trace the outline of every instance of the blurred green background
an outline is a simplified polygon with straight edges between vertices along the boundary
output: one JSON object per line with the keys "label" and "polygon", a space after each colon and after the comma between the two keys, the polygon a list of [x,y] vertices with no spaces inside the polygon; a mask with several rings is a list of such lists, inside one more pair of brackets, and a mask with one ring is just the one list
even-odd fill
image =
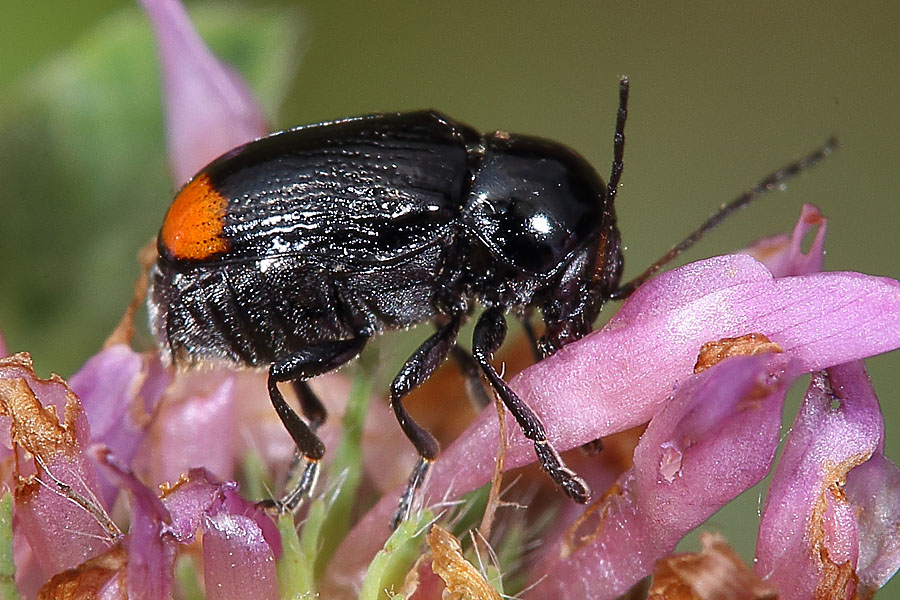
{"label": "blurred green background", "polygon": [[[626,73],[632,82],[623,185],[617,202],[629,276],[654,260],[716,208],[782,164],[837,134],[843,148],[821,166],[726,223],[684,257],[686,261],[736,249],[761,236],[791,230],[803,202],[814,202],[829,218],[827,268],[900,277],[897,237],[900,232],[900,6],[895,2],[648,3],[482,2],[425,3],[254,2],[190,4],[214,49],[247,72],[277,128],[376,111],[433,107],[484,130],[500,129],[541,135],[565,142],[589,158],[606,178],[611,158],[617,78]],[[156,65],[148,27],[133,4],[123,0],[47,1],[39,3],[5,2],[0,35],[0,326],[12,351],[29,350],[40,372],[70,374],[101,345],[131,297],[138,249],[155,234],[173,192],[164,160]],[[900,459],[899,415],[900,352],[868,361],[888,421],[887,453]],[[744,494],[743,504],[713,517],[708,527],[723,529],[746,556],[752,556],[759,488]]]}

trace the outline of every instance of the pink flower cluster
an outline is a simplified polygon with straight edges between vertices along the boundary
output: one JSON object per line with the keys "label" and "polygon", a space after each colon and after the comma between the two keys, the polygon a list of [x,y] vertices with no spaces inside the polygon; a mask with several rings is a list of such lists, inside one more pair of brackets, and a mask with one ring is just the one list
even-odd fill
{"label": "pink flower cluster", "polygon": [[[759,525],[754,577],[786,599],[868,597],[900,567],[900,471],[884,454],[884,421],[861,359],[900,348],[900,282],[851,272],[821,272],[826,222],[814,207],[806,206],[793,234],[758,242],[748,252],[700,261],[660,275],[639,288],[606,326],[519,374],[510,384],[541,416],[557,448],[568,449],[649,422],[624,474],[587,461],[583,474],[600,494],[588,508],[567,505],[546,532],[528,572],[532,584],[525,598],[616,599],[672,554],[678,541],[732,499],[774,471]],[[239,495],[233,476],[250,449],[280,472],[290,460],[291,444],[267,403],[263,381],[253,373],[214,372],[172,375],[152,352],[140,354],[121,344],[105,348],[68,380],[37,378],[26,354],[9,355],[0,338],[0,474],[14,493],[15,582],[24,597],[172,598],[177,556],[197,555],[207,598],[279,599],[276,565],[283,544],[271,518]],[[218,153],[265,133],[265,121],[245,85],[207,51],[176,0],[141,0],[157,35],[164,70],[172,170],[179,183]],[[442,454],[428,482],[428,496],[435,501],[455,498],[490,481],[495,464],[499,424],[494,410],[487,410]],[[393,488],[354,524],[327,566],[319,584],[324,598],[356,598],[366,569],[387,538],[399,491]],[[813,378],[779,461],[775,464],[785,392],[794,380],[808,372]],[[697,363],[703,345],[753,334],[770,342],[745,355]],[[365,445],[391,456],[395,452],[375,437],[403,440],[382,404],[371,408]],[[505,457],[506,469],[534,462],[533,449],[509,418],[510,447]],[[321,388],[323,396],[341,399],[348,391],[343,380],[332,378]],[[805,234],[818,228],[809,253],[800,251]],[[210,139],[209,131],[223,131],[223,139]],[[150,487],[169,480],[160,493]]]}
{"label": "pink flower cluster", "polygon": [[[760,577],[775,584],[787,598],[842,597],[856,586],[851,577],[834,597],[813,595],[836,563],[858,576],[861,591],[878,589],[900,566],[900,540],[895,533],[900,517],[899,470],[882,454],[884,429],[880,409],[860,359],[896,348],[900,340],[900,283],[856,273],[815,273],[822,260],[825,222],[814,207],[806,206],[792,238],[766,259],[772,270],[748,255],[723,256],[690,264],[650,280],[627,301],[607,326],[519,374],[511,385],[541,415],[557,446],[566,449],[650,421],[635,450],[633,467],[613,481],[603,473],[585,473],[596,489],[609,489],[587,512],[556,524],[559,537],[533,568],[534,596],[574,599],[616,598],[652,571],[655,563],[673,551],[677,542],[736,496],[762,479],[772,468],[779,439],[784,395],[791,382],[803,373],[815,373],[805,403],[775,474],[763,513],[755,568]],[[484,484],[491,477],[498,433],[497,416],[486,410],[437,462],[431,481],[433,493],[457,495]],[[388,495],[362,520],[334,560],[335,578],[353,582],[346,574],[360,568],[384,540],[378,524],[389,517],[396,496]],[[761,332],[783,352],[732,358],[693,375],[699,349],[706,342]],[[534,461],[528,443],[509,420],[510,448],[504,460],[508,469]],[[842,493],[843,483],[859,477],[872,477],[865,486],[877,492],[859,504],[862,494]],[[813,223],[821,226],[809,255],[800,252],[801,239]],[[860,562],[855,549],[864,545],[873,556]],[[857,529],[875,537],[867,541],[857,538]],[[853,468],[874,461],[861,475]],[[861,514],[860,526],[846,517]],[[833,521],[831,510],[845,518]],[[791,530],[777,530],[776,522]]]}

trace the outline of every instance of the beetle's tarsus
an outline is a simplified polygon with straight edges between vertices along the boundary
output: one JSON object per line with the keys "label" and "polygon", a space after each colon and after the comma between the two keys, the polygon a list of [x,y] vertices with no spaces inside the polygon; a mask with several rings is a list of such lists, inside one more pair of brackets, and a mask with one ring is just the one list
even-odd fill
{"label": "beetle's tarsus", "polygon": [[408,519],[413,508],[419,491],[423,484],[433,461],[420,457],[410,476],[406,487],[399,500],[398,509],[391,521],[390,526],[391,530],[395,530],[403,520]]}

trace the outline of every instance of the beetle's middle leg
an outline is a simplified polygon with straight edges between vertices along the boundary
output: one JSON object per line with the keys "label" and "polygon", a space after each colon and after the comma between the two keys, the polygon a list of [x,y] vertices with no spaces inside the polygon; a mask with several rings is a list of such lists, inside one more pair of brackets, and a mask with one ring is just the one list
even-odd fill
{"label": "beetle's middle leg", "polygon": [[499,308],[490,308],[483,312],[476,325],[473,337],[473,355],[490,383],[515,418],[526,437],[534,443],[535,450],[542,467],[563,490],[568,495],[578,502],[583,503],[588,501],[591,491],[585,482],[573,471],[567,467],[558,453],[547,438],[544,426],[537,414],[510,389],[490,363],[494,353],[503,343],[506,333],[506,325],[503,313]]}
{"label": "beetle's middle leg", "polygon": [[[325,418],[324,406],[305,382],[308,379],[330,371],[354,358],[364,347],[369,338],[368,333],[360,332],[352,339],[323,342],[293,353],[271,365],[267,381],[269,396],[280,419],[291,436],[305,463],[303,474],[295,485],[276,505],[283,509],[292,510],[297,507],[304,495],[308,495],[313,488],[318,475],[319,463],[324,454],[325,448],[315,431]],[[310,421],[308,426],[286,402],[277,384],[285,381],[293,381],[297,390],[302,410]]]}
{"label": "beetle's middle leg", "polygon": [[454,316],[423,343],[405,363],[391,385],[391,406],[404,433],[418,451],[419,458],[410,476],[405,490],[400,499],[398,510],[391,522],[391,528],[395,529],[403,519],[407,518],[413,505],[416,493],[420,488],[431,465],[437,457],[439,446],[435,438],[427,431],[412,420],[402,403],[403,398],[427,379],[449,354],[454,346],[465,313],[460,313]]}
{"label": "beetle's middle leg", "polygon": [[469,352],[455,343],[451,351],[451,356],[456,363],[465,380],[467,395],[474,406],[478,410],[484,409],[491,401],[490,395],[486,389],[483,381],[480,368]]}

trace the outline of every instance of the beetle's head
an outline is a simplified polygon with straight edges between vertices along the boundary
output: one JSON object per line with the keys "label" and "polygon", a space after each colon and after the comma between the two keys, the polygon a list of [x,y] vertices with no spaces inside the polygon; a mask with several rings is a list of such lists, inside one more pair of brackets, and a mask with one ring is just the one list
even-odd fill
{"label": "beetle's head", "polygon": [[537,300],[543,306],[551,345],[557,347],[584,335],[590,328],[610,290],[616,288],[621,270],[619,239],[612,203],[603,180],[585,159],[570,149],[557,143],[532,137],[496,133],[485,138],[485,149],[480,168],[475,174],[465,212],[470,228],[487,248],[496,263],[519,275],[523,281],[540,281]]}
{"label": "beetle's head", "polygon": [[608,225],[605,184],[586,160],[565,146],[538,138],[496,133],[486,138],[484,156],[474,178],[465,210],[465,218],[471,229],[498,262],[530,276],[549,276],[563,269],[574,253],[594,241]]}

